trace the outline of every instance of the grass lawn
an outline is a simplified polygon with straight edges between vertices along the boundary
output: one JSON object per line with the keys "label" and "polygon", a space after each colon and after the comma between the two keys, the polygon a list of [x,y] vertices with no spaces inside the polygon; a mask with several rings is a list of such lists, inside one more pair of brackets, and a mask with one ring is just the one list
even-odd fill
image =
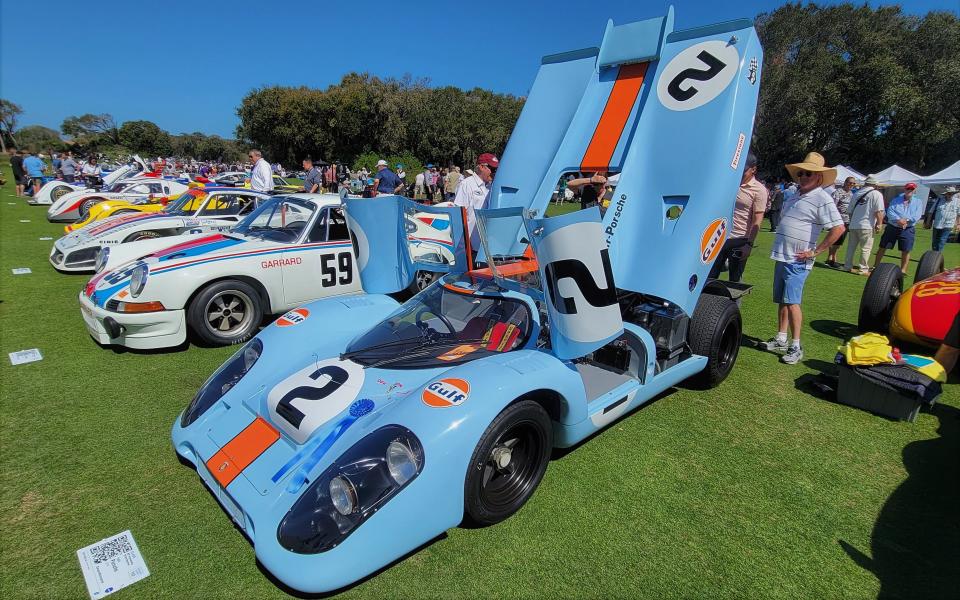
{"label": "grass lawn", "polygon": [[[783,366],[775,356],[744,345],[735,371],[722,386],[706,393],[677,388],[552,462],[540,489],[520,513],[498,526],[477,530],[458,529],[341,595],[353,598],[525,597],[868,598],[882,593],[925,598],[956,596],[958,590],[960,387],[948,385],[941,404],[912,423],[894,422],[812,396],[804,383],[820,370],[829,370],[838,343],[853,332],[864,277],[816,267],[806,286],[803,365]],[[152,575],[119,594],[119,598],[266,598],[286,595],[257,567],[251,546],[207,492],[194,471],[177,462],[169,438],[170,425],[205,380],[235,349],[189,348],[173,352],[146,354],[99,348],[86,333],[76,297],[88,277],[57,274],[46,260],[52,243],[37,238],[62,235],[62,226],[47,223],[44,209],[15,198],[8,163],[2,164],[9,182],[0,195],[0,383],[0,587],[3,598],[85,598],[76,549],[131,528]],[[772,237],[765,229],[744,276],[756,286],[742,306],[746,337],[765,339],[775,333],[775,307],[770,300],[773,263],[767,258]],[[36,347],[44,354],[42,362],[11,367],[6,353]],[[949,245],[947,265],[960,264],[960,244]],[[917,250],[929,248],[929,231],[919,231]],[[33,274],[12,276],[15,267],[30,267]]]}

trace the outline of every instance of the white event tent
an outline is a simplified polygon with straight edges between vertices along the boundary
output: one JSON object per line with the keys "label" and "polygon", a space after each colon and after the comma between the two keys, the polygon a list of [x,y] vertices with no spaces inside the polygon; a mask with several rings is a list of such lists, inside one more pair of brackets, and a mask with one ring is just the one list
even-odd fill
{"label": "white event tent", "polygon": [[926,177],[921,178],[921,182],[929,186],[943,186],[960,184],[960,159],[958,161],[938,172]]}
{"label": "white event tent", "polygon": [[912,182],[918,183],[922,179],[921,176],[895,164],[877,173],[869,174],[882,186],[901,186],[907,183]]}
{"label": "white event tent", "polygon": [[836,165],[837,175],[834,185],[838,186],[842,186],[844,181],[849,177],[853,177],[859,183],[863,183],[865,176],[852,168],[844,165]]}

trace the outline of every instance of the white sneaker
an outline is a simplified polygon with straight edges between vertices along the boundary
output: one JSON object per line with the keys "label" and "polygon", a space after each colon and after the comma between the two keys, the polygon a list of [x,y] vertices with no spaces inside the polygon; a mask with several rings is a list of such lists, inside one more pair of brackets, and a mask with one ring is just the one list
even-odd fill
{"label": "white sneaker", "polygon": [[783,353],[788,350],[788,343],[786,340],[780,341],[775,337],[762,344],[765,349],[772,352],[778,352]]}
{"label": "white sneaker", "polygon": [[781,357],[781,362],[788,364],[795,364],[803,359],[803,354],[802,347],[796,346],[788,349],[785,355]]}

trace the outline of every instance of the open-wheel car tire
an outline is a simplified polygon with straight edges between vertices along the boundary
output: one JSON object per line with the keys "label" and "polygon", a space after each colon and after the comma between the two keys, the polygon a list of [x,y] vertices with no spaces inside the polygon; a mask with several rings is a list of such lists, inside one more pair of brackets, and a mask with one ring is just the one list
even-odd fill
{"label": "open-wheel car tire", "polygon": [[549,462],[553,441],[552,423],[546,411],[534,400],[523,400],[507,407],[495,418],[482,435],[471,458],[465,480],[464,501],[465,522],[474,526],[487,526],[503,521],[518,511],[533,494],[543,477]]}
{"label": "open-wheel car tire", "polygon": [[236,280],[224,280],[210,284],[194,297],[188,309],[187,320],[194,333],[204,342],[214,345],[230,345],[244,342],[255,334],[263,318],[260,296],[257,291],[247,283]]}
{"label": "open-wheel car tire", "polygon": [[893,308],[903,289],[903,274],[899,266],[893,263],[881,263],[871,273],[862,292],[858,318],[858,327],[861,332],[885,332],[889,324]]}
{"label": "open-wheel car tire", "polygon": [[707,357],[707,367],[691,380],[696,387],[712,388],[723,382],[732,370],[739,353],[742,331],[742,318],[737,304],[728,297],[710,294],[701,294],[690,322],[688,338],[692,352]]}
{"label": "open-wheel car tire", "polygon": [[933,250],[928,250],[921,256],[915,273],[914,284],[918,283],[935,275],[941,273],[944,269],[944,258],[941,252]]}

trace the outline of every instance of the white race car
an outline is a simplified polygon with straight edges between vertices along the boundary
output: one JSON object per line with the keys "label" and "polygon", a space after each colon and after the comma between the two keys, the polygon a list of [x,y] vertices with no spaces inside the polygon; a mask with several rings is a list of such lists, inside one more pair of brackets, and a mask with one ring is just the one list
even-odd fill
{"label": "white race car", "polygon": [[177,180],[154,178],[135,178],[117,181],[112,186],[98,190],[85,190],[67,193],[62,196],[51,205],[47,212],[47,219],[51,222],[71,222],[84,219],[95,204],[108,200],[121,200],[125,201],[138,200],[146,201],[151,195],[158,196],[180,195],[188,189],[188,185]]}
{"label": "white race car", "polygon": [[108,218],[66,235],[55,242],[50,255],[50,262],[59,272],[93,272],[97,263],[108,268],[120,265],[116,256],[111,260],[111,250],[119,245],[137,242],[136,249],[138,257],[177,243],[169,236],[198,235],[229,230],[271,196],[243,188],[191,188],[166,206],[162,212],[123,214]]}
{"label": "white race car", "polygon": [[[228,233],[192,237],[187,241],[132,260],[115,269],[104,269],[89,282],[79,296],[82,315],[90,334],[100,343],[143,349],[177,346],[186,340],[188,326],[204,343],[222,345],[244,342],[256,332],[266,314],[280,314],[311,300],[334,295],[355,294],[362,291],[348,229],[338,195],[298,194],[270,198]],[[292,324],[307,316],[305,309],[296,309],[280,319]],[[118,245],[114,251],[128,255],[142,242]]]}
{"label": "white race car", "polygon": [[[37,194],[30,198],[27,202],[32,205],[51,205],[67,193],[82,191],[96,192],[97,188],[88,186],[78,173],[76,183],[71,183],[61,180],[50,181],[43,185]],[[138,156],[134,156],[131,162],[103,175],[101,189],[108,188],[118,181],[125,179],[130,179],[152,175],[143,160]]]}

